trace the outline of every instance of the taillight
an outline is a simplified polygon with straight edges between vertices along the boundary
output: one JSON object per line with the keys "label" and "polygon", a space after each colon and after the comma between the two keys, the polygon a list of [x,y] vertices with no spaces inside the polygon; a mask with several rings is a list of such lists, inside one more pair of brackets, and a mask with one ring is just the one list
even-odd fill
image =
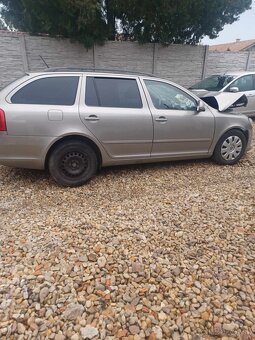
{"label": "taillight", "polygon": [[6,122],[5,116],[5,112],[1,109],[0,110],[0,131],[7,131]]}

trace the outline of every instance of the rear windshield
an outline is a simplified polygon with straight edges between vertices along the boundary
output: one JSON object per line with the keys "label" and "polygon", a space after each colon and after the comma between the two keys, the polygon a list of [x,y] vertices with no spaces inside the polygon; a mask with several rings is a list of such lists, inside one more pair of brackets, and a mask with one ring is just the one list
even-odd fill
{"label": "rear windshield", "polygon": [[201,81],[190,87],[190,89],[203,89],[209,91],[219,91],[222,89],[234,79],[236,78],[236,76],[230,75],[213,75]]}

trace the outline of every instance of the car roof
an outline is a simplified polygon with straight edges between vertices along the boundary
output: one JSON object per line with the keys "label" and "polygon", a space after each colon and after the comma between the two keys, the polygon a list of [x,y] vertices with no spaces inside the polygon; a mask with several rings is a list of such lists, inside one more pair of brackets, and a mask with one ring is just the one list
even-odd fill
{"label": "car roof", "polygon": [[44,70],[35,72],[28,72],[28,74],[41,74],[54,73],[58,74],[69,73],[75,73],[92,74],[90,73],[97,74],[105,74],[109,75],[109,74],[121,76],[138,76],[157,77],[154,75],[149,73],[145,73],[127,70],[106,69],[90,68],[79,68],[71,67],[73,68],[68,67],[70,68],[48,68]]}
{"label": "car roof", "polygon": [[[228,75],[239,76],[244,75],[255,74],[254,70],[253,72],[251,71],[227,71],[223,73],[218,73],[217,75],[223,75],[221,76]],[[215,76],[216,74],[216,73],[214,74]]]}

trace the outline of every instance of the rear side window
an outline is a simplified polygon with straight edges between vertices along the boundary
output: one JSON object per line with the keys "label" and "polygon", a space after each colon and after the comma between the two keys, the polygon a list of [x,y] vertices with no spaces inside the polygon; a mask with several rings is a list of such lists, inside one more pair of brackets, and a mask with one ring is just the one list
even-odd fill
{"label": "rear side window", "polygon": [[87,77],[86,84],[86,91],[85,102],[87,106],[105,107],[126,108],[142,108],[142,102],[139,90],[137,83],[135,79],[131,79],[96,77]]}
{"label": "rear side window", "polygon": [[39,79],[32,82],[26,85],[16,92],[11,98],[11,102],[15,104],[29,104],[52,105],[65,105],[70,106],[74,104],[79,80],[78,76],[65,76],[61,77],[48,77]]}

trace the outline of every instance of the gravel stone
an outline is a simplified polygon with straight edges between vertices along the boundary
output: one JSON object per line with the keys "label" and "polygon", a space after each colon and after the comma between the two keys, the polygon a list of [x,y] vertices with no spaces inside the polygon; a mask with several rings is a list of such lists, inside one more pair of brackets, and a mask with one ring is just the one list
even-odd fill
{"label": "gravel stone", "polygon": [[71,340],[79,340],[80,339],[79,334],[74,334],[71,336]]}
{"label": "gravel stone", "polygon": [[134,325],[133,325],[129,327],[129,330],[132,335],[134,335],[140,333],[140,328],[138,326]]}
{"label": "gravel stone", "polygon": [[68,305],[66,310],[65,311],[63,315],[64,319],[69,320],[74,320],[81,316],[84,310],[84,307],[80,304],[78,304],[72,303]]}
{"label": "gravel stone", "polygon": [[180,334],[178,332],[174,332],[172,336],[172,339],[175,340],[180,340]]}
{"label": "gravel stone", "polygon": [[64,340],[67,338],[62,334],[57,334],[54,339],[55,340]]}
{"label": "gravel stone", "polygon": [[47,297],[49,293],[49,289],[47,287],[43,287],[45,288],[42,288],[39,295],[40,301],[40,303],[43,303]]}
{"label": "gravel stone", "polygon": [[102,169],[100,174],[84,186],[72,189],[59,187],[51,180],[46,172],[0,167],[0,340],[47,339],[51,340],[110,339],[180,339],[186,340],[211,338],[251,340],[255,333],[255,313],[254,296],[255,288],[254,265],[255,224],[254,213],[255,191],[255,148],[234,166],[218,166],[210,160],[201,160],[115,167]]}
{"label": "gravel stone", "polygon": [[163,337],[163,335],[161,327],[157,326],[153,327],[152,329],[156,336],[156,339],[162,339]]}
{"label": "gravel stone", "polygon": [[173,274],[176,276],[179,276],[181,272],[181,269],[179,267],[175,267],[173,270]]}
{"label": "gravel stone", "polygon": [[228,332],[234,332],[236,328],[236,325],[233,323],[229,324],[223,324],[223,330],[227,331]]}
{"label": "gravel stone", "polygon": [[85,326],[87,327],[82,327],[80,330],[80,332],[82,339],[92,339],[98,335],[98,329],[94,327],[90,326]]}
{"label": "gravel stone", "polygon": [[104,268],[106,264],[107,261],[105,257],[103,256],[101,257],[99,257],[97,261],[99,268]]}
{"label": "gravel stone", "polygon": [[18,323],[17,326],[17,330],[18,334],[24,334],[26,330],[25,326],[21,323]]}

